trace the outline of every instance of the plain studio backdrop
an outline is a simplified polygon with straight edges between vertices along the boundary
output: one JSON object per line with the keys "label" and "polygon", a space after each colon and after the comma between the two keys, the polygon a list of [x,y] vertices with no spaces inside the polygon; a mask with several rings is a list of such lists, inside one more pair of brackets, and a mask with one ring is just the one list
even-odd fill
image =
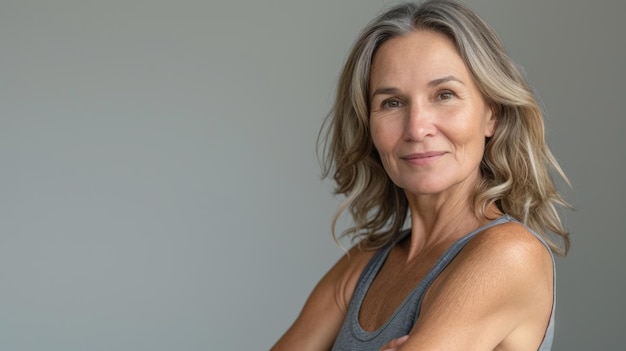
{"label": "plain studio backdrop", "polygon": [[[49,350],[267,350],[293,321],[313,286],[342,253],[330,237],[330,220],[339,200],[332,197],[330,182],[321,180],[314,149],[318,129],[330,107],[339,70],[361,27],[394,2],[378,0],[154,1],[65,1],[1,0],[0,9],[0,351]],[[564,214],[574,242],[570,257],[558,260],[558,300],[555,351],[623,349],[625,274],[624,185],[626,120],[623,113],[625,72],[624,5],[620,0],[466,1],[495,28],[513,57],[522,65],[544,108],[550,145],[573,182],[573,190],[561,187],[577,209]]]}

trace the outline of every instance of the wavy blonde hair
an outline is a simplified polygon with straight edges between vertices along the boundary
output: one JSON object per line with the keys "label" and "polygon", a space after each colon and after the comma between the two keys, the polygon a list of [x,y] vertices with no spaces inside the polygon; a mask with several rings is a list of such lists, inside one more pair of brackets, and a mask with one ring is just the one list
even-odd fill
{"label": "wavy blonde hair", "polygon": [[[500,41],[491,28],[466,6],[454,0],[430,0],[420,4],[406,3],[395,6],[370,22],[356,42],[346,62],[338,82],[336,99],[333,108],[324,122],[318,138],[318,151],[322,156],[322,176],[332,177],[336,183],[335,193],[344,195],[345,199],[337,210],[332,224],[333,236],[337,238],[335,230],[338,219],[344,211],[349,211],[355,225],[344,231],[341,236],[350,236],[365,249],[380,248],[396,238],[403,227],[408,215],[408,202],[403,190],[391,181],[384,170],[370,135],[368,89],[371,62],[376,49],[387,40],[422,29],[432,30],[443,34],[452,40],[486,100],[492,108],[497,119],[495,133],[486,142],[485,152],[480,167],[482,179],[475,189],[473,201],[474,211],[478,217],[483,217],[487,208],[494,203],[501,211],[517,219],[544,237],[554,253],[565,255],[569,248],[569,236],[562,224],[557,211],[558,206],[570,207],[557,191],[551,176],[551,170],[570,183],[546,144],[542,112],[531,90],[517,66],[506,53]],[[548,232],[556,234],[561,243],[552,240]]]}

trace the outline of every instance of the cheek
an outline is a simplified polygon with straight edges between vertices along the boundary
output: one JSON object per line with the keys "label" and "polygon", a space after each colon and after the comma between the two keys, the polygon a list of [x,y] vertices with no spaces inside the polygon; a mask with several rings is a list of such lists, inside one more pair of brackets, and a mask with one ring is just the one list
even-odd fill
{"label": "cheek", "polygon": [[383,143],[384,137],[383,139],[382,134],[382,133],[380,129],[376,124],[370,124],[370,134],[372,142],[375,148],[378,152],[379,154],[384,153],[383,148],[384,150]]}
{"label": "cheek", "polygon": [[388,174],[390,165],[390,161],[393,157],[392,156],[394,145],[395,145],[393,141],[389,136],[387,132],[384,128],[379,128],[375,125],[372,125],[370,131],[373,145],[376,151],[384,169]]}
{"label": "cheek", "polygon": [[394,146],[396,141],[394,132],[393,127],[387,124],[381,123],[372,123],[370,126],[370,132],[372,140],[374,146],[381,155],[391,152]]}
{"label": "cheek", "polygon": [[449,120],[447,126],[446,130],[453,134],[456,140],[461,144],[474,144],[480,142],[484,143],[485,134],[488,129],[486,122],[477,111],[468,111],[470,112],[459,116],[459,118]]}

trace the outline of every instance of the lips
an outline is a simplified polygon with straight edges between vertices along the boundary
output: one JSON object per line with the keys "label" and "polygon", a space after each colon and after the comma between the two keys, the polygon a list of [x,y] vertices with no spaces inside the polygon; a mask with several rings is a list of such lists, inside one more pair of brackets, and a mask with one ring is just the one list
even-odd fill
{"label": "lips", "polygon": [[442,157],[446,153],[442,151],[430,151],[428,152],[414,153],[407,155],[401,157],[401,159],[406,161],[411,164],[418,166],[425,166],[430,165],[434,163]]}

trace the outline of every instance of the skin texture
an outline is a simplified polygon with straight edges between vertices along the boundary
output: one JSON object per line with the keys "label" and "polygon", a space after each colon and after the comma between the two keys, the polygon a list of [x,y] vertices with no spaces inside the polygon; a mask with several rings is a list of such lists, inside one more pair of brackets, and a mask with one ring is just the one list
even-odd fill
{"label": "skin texture", "polygon": [[[359,316],[359,322],[365,330],[374,330],[381,326],[426,273],[445,249],[462,236],[502,214],[494,207],[490,208],[485,218],[477,218],[471,208],[472,189],[480,179],[479,165],[484,151],[485,139],[493,134],[497,119],[482,96],[454,45],[446,36],[427,30],[418,30],[408,35],[390,39],[379,48],[373,59],[370,80],[370,124],[372,139],[390,179],[404,190],[410,205],[411,236],[393,248],[366,295]],[[418,319],[408,337],[391,341],[381,349],[422,351],[427,350],[499,350],[518,351],[537,350],[543,338],[552,307],[553,274],[551,257],[543,244],[518,223],[506,223],[489,228],[475,236],[434,282],[425,294]],[[297,320],[272,350],[330,350],[342,323],[358,277],[373,253],[361,251],[355,247],[330,270],[313,291]]]}
{"label": "skin texture", "polygon": [[493,135],[495,123],[491,109],[487,105],[452,43],[440,34],[428,31],[420,31],[405,37],[393,39],[383,44],[374,57],[370,81],[372,93],[370,97],[370,126],[373,141],[387,173],[394,183],[403,189],[412,198],[420,197],[435,202],[447,201],[464,182],[474,184],[478,178],[478,167],[484,152],[485,137]]}

